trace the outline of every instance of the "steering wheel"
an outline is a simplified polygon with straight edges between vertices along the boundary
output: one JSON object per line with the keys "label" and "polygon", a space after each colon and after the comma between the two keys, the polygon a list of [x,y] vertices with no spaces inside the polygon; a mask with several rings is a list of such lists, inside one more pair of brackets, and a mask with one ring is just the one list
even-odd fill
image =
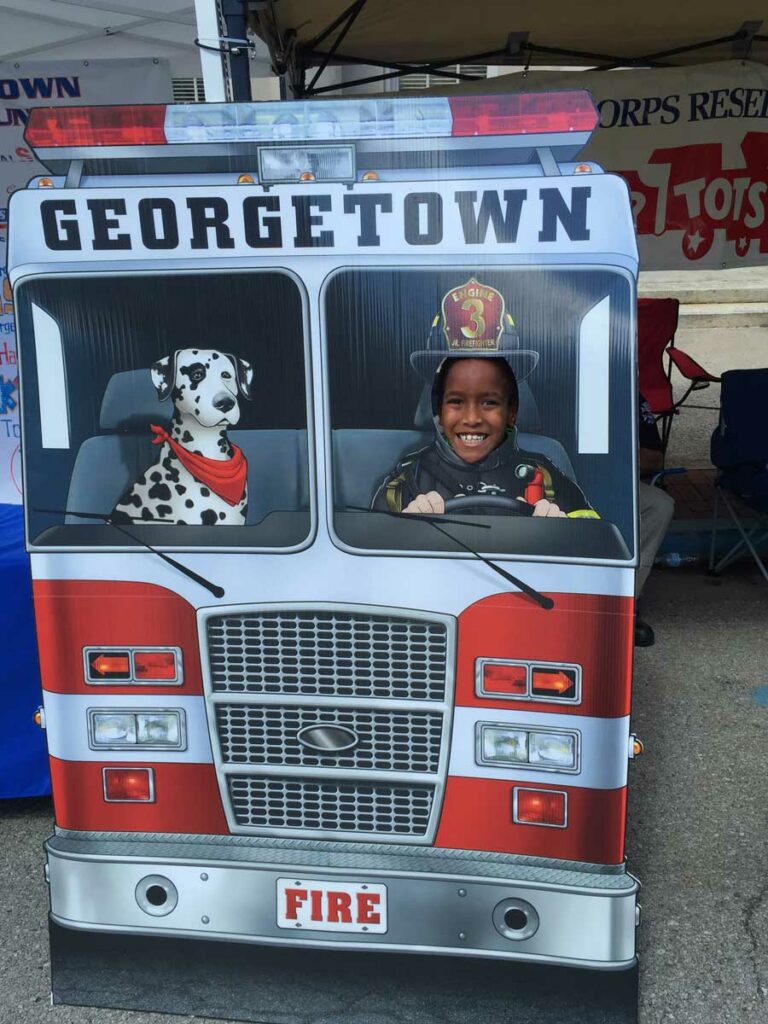
{"label": "steering wheel", "polygon": [[498,495],[475,495],[449,498],[445,500],[445,513],[461,512],[467,513],[472,509],[476,509],[482,513],[490,511],[515,516],[529,517],[533,515],[534,506],[525,501]]}

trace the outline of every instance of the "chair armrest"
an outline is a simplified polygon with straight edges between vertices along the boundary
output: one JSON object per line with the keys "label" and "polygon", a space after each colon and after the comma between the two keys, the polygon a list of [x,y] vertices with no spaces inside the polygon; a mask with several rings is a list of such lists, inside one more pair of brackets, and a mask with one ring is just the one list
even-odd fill
{"label": "chair armrest", "polygon": [[709,383],[716,383],[720,382],[720,377],[712,375],[692,358],[680,349],[670,346],[666,351],[672,361],[682,375],[688,379],[694,381],[705,381]]}

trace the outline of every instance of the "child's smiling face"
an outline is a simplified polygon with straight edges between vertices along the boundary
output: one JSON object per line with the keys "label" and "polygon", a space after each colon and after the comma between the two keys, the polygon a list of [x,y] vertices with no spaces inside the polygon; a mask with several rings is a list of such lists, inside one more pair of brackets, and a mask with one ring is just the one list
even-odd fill
{"label": "child's smiling face", "polygon": [[508,381],[496,359],[480,358],[460,358],[451,365],[446,376],[439,417],[440,425],[446,439],[457,454],[467,463],[479,463],[504,441],[507,428],[514,426],[517,408],[511,404]]}

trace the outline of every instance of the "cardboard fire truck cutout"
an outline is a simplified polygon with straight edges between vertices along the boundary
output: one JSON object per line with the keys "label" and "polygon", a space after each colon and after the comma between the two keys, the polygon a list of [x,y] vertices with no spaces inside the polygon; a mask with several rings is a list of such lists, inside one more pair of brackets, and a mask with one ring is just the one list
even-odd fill
{"label": "cardboard fire truck cutout", "polygon": [[[637,257],[626,185],[577,157],[598,120],[587,93],[33,111],[26,139],[51,172],[11,199],[10,268],[18,314],[23,397],[25,501],[56,818],[47,851],[53,921],[72,929],[223,939],[286,946],[446,953],[617,969],[634,964],[637,883],[624,866],[624,848],[636,550],[634,309]],[[211,404],[227,392],[237,405],[204,420],[224,455],[239,450],[247,467],[247,499],[216,498],[193,459],[182,467],[197,489],[190,509],[167,451],[154,480],[155,436],[172,449],[173,381],[203,382],[217,352],[231,376],[217,378]],[[424,451],[449,467],[445,510],[428,516],[376,503],[377,491]],[[119,514],[147,489],[140,524]],[[448,355],[456,359],[444,389],[435,388],[435,373]],[[493,378],[479,389],[464,373],[473,367]],[[543,500],[562,515],[523,515]],[[194,401],[182,425],[196,438]]]}

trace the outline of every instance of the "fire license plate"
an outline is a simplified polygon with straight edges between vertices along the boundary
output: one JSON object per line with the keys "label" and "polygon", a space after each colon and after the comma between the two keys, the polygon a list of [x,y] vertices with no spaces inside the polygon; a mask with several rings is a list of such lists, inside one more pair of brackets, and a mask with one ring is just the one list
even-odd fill
{"label": "fire license plate", "polygon": [[289,878],[278,878],[277,883],[277,923],[280,928],[295,930],[304,929],[316,931],[379,933],[385,933],[387,929],[387,887],[380,884],[351,883]]}

